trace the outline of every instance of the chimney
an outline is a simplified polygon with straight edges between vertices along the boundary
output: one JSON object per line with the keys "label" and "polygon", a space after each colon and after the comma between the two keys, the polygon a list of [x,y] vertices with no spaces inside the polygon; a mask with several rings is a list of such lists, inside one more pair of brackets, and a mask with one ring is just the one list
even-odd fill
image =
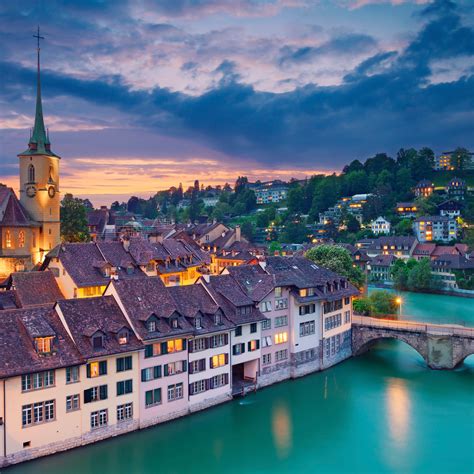
{"label": "chimney", "polygon": [[241,229],[240,225],[237,225],[235,228],[235,240],[236,242],[240,242],[241,240]]}
{"label": "chimney", "polygon": [[130,242],[129,238],[124,237],[122,241],[124,249],[128,252],[129,250]]}

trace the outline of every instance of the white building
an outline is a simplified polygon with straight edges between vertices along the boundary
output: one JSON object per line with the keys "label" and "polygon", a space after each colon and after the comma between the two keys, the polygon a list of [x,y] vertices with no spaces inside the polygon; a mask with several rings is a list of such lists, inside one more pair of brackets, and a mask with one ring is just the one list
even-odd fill
{"label": "white building", "polygon": [[386,234],[384,235],[390,234],[391,226],[390,222],[380,216],[378,218],[371,222],[371,229],[373,233],[377,235],[382,234]]}
{"label": "white building", "polygon": [[413,227],[415,235],[419,242],[429,242],[433,241],[448,242],[457,239],[458,227],[457,221],[447,216],[426,216],[415,219]]}

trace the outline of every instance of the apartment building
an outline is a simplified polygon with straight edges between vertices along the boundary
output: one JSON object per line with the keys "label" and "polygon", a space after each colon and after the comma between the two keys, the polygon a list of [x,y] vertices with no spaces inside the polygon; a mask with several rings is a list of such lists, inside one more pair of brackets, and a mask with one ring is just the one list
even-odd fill
{"label": "apartment building", "polygon": [[416,219],[413,224],[413,230],[419,242],[429,242],[434,241],[445,242],[449,242],[457,238],[458,230],[458,225],[456,220],[447,216],[424,216]]}

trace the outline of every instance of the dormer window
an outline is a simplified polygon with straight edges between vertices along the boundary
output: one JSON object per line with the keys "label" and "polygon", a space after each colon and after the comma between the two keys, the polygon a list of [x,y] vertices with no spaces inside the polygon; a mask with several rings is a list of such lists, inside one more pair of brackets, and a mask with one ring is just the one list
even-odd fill
{"label": "dormer window", "polygon": [[36,337],[35,340],[36,351],[40,354],[47,354],[52,352],[53,342],[54,337]]}
{"label": "dormer window", "polygon": [[118,341],[120,345],[123,345],[128,343],[129,341],[129,333],[128,329],[124,328],[125,329],[120,330],[118,334]]}
{"label": "dormer window", "polygon": [[214,324],[217,325],[221,325],[222,323],[222,314],[219,312],[214,315]]}
{"label": "dormer window", "polygon": [[308,290],[307,288],[303,288],[299,290],[299,295],[300,297],[304,297],[308,296]]}
{"label": "dormer window", "polygon": [[196,317],[195,320],[195,328],[198,329],[202,328],[202,321],[201,317]]}
{"label": "dormer window", "polygon": [[170,322],[171,323],[171,327],[174,329],[178,329],[179,328],[178,323],[178,319],[176,318],[172,318]]}
{"label": "dormer window", "polygon": [[103,276],[105,277],[109,277],[111,273],[111,271],[110,267],[106,266],[105,268],[104,266],[103,272]]}
{"label": "dormer window", "polygon": [[130,275],[134,273],[134,267],[132,265],[129,265],[128,267],[127,265],[126,272],[129,276]]}
{"label": "dormer window", "polygon": [[103,334],[97,334],[92,337],[92,343],[93,349],[98,350],[103,348],[104,346],[104,338]]}
{"label": "dormer window", "polygon": [[155,332],[157,329],[157,323],[155,319],[149,319],[147,322],[147,328],[148,332]]}

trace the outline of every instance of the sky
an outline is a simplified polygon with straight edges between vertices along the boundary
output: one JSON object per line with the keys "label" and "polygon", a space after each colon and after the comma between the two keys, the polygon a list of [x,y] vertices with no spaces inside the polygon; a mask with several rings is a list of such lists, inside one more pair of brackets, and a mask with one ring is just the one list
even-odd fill
{"label": "sky", "polygon": [[41,43],[43,108],[54,152],[61,156],[61,191],[91,199],[96,206],[136,195],[146,197],[180,182],[186,187],[196,179],[205,184],[232,183],[239,174],[258,180],[300,178],[320,172],[336,172],[353,159],[363,160],[381,151],[394,156],[399,148],[430,146],[437,154],[460,145],[474,149],[474,1],[468,0],[151,0],[1,0],[0,11],[0,181],[18,187],[18,154],[26,148],[34,117],[36,44],[32,36],[39,24],[45,40]]}

